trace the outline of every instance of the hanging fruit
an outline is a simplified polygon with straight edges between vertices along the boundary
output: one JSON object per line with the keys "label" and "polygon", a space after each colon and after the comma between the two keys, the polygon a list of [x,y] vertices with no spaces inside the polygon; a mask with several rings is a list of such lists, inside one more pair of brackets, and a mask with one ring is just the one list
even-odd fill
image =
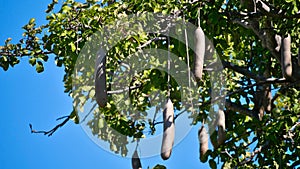
{"label": "hanging fruit", "polygon": [[175,131],[174,116],[174,109],[172,101],[169,99],[168,99],[163,112],[163,121],[164,127],[162,144],[161,149],[161,156],[163,160],[168,160],[171,155],[172,149],[174,142]]}
{"label": "hanging fruit", "polygon": [[201,27],[198,27],[195,31],[195,45],[194,68],[194,74],[196,78],[196,79],[200,80],[202,79],[203,69],[204,58],[205,50],[205,36],[203,31]]}
{"label": "hanging fruit", "polygon": [[280,51],[282,39],[281,36],[276,34],[275,37],[276,43],[277,45],[275,49],[278,53]]}
{"label": "hanging fruit", "polygon": [[219,145],[223,144],[226,139],[225,126],[225,114],[223,110],[219,109],[218,114],[217,124],[218,128],[218,145]]}
{"label": "hanging fruit", "polygon": [[281,64],[283,76],[286,78],[291,78],[292,76],[292,68],[291,51],[291,36],[288,34],[287,36],[282,38],[282,41],[281,46],[282,44],[281,51]]}
{"label": "hanging fruit", "polygon": [[137,150],[134,151],[131,161],[132,163],[132,168],[135,169],[142,169],[142,167],[140,159],[138,155]]}
{"label": "hanging fruit", "polygon": [[100,50],[98,53],[98,54],[95,67],[95,92],[96,100],[99,106],[101,107],[105,107],[107,102],[107,96],[106,79],[106,57],[104,56],[104,52]]}
{"label": "hanging fruit", "polygon": [[205,127],[203,126],[199,129],[198,133],[198,137],[200,146],[200,160],[201,162],[205,162],[206,161],[206,157],[205,155],[208,149],[208,134]]}

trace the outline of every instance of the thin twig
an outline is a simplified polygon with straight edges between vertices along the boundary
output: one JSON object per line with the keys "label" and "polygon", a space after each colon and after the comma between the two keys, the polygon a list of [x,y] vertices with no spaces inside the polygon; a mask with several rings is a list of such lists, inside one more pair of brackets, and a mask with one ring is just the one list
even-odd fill
{"label": "thin twig", "polygon": [[[174,120],[174,121],[187,110],[185,109],[183,110],[179,113],[175,115]],[[163,121],[155,122],[155,124],[153,120],[153,126],[156,126],[154,125],[165,123]]]}
{"label": "thin twig", "polygon": [[262,150],[269,146],[269,142],[267,141],[264,145],[259,147],[257,150],[253,151],[250,157],[248,158],[247,158],[238,164],[238,166],[240,166],[248,163],[251,162],[254,157],[258,154],[262,152]]}
{"label": "thin twig", "polygon": [[233,158],[226,149],[225,151],[221,151],[221,153],[225,154],[231,158],[232,159]]}
{"label": "thin twig", "polygon": [[253,73],[245,68],[240,66],[235,65],[232,63],[226,61],[222,61],[223,66],[226,68],[231,69],[237,72],[242,74],[247,77],[251,78],[258,81],[262,81],[266,79],[267,78],[265,78],[262,76],[257,75],[254,73]]}
{"label": "thin twig", "polygon": [[169,100],[170,98],[170,94],[171,96],[170,92],[171,88],[170,90],[170,75],[171,77],[170,72],[170,65],[171,67],[170,62],[171,62],[170,59],[171,61],[170,52],[170,40],[169,29],[168,32],[167,42],[168,46],[168,60],[167,65],[168,63],[167,68],[168,73],[167,80],[167,86],[168,84],[167,91],[168,89],[167,93],[168,92],[167,96]]}
{"label": "thin twig", "polygon": [[255,117],[258,118],[258,115],[254,112],[237,104],[231,102],[227,100],[225,104],[225,106],[229,109],[233,111],[238,112],[242,114],[244,114],[251,117]]}
{"label": "thin twig", "polygon": [[141,87],[142,85],[141,84],[136,86],[131,86],[127,88],[117,90],[111,91],[107,91],[108,94],[118,94],[131,90],[137,89]]}
{"label": "thin twig", "polygon": [[166,37],[156,37],[154,38],[149,40],[142,45],[137,47],[137,49],[141,49],[145,47],[151,43],[155,41],[164,40],[166,40]]}
{"label": "thin twig", "polygon": [[291,141],[293,145],[294,143],[294,139],[293,138],[295,134],[293,133],[296,127],[300,126],[300,122],[296,122],[296,124],[294,125],[288,130],[287,135],[284,135],[284,138],[289,138]]}
{"label": "thin twig", "polygon": [[[14,57],[21,56],[19,57],[27,56],[31,56],[31,53],[21,53],[23,52],[17,53],[12,53],[8,51],[0,51],[0,56],[10,56]],[[46,55],[53,54],[53,52],[51,51],[42,52],[44,51],[35,53],[37,55]]]}
{"label": "thin twig", "polygon": [[70,116],[62,116],[64,117],[57,118],[56,121],[58,121],[62,119],[68,118]]}
{"label": "thin twig", "polygon": [[86,116],[85,114],[85,116],[82,120],[81,122],[84,122],[93,111],[94,109],[94,108],[99,104],[95,103],[88,113]]}
{"label": "thin twig", "polygon": [[253,87],[256,86],[266,84],[268,84],[283,83],[290,82],[284,78],[268,78],[264,81],[261,81],[247,86],[239,89],[235,91],[219,96],[212,100],[211,99],[206,102],[201,105],[204,106],[202,105],[207,105],[213,103],[214,103],[226,97],[236,94]]}
{"label": "thin twig", "polygon": [[56,120],[60,120],[64,118],[66,119],[61,123],[57,125],[52,129],[48,131],[37,131],[32,128],[32,124],[29,124],[30,130],[31,128],[31,133],[41,133],[48,136],[52,136],[55,131],[56,133],[56,130],[63,126],[70,120],[70,116],[66,116],[59,118]]}

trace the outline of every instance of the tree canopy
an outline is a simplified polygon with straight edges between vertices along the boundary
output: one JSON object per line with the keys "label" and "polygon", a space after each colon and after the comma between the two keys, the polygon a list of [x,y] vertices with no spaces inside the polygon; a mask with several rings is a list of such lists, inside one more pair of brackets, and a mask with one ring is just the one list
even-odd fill
{"label": "tree canopy", "polygon": [[[77,124],[85,120],[93,135],[110,144],[110,150],[124,156],[129,156],[127,144],[134,140],[138,140],[155,134],[162,122],[156,119],[156,114],[163,109],[167,96],[173,101],[175,111],[175,127],[179,116],[186,113],[192,125],[203,123],[208,129],[213,147],[204,153],[201,162],[209,162],[211,168],[215,168],[220,161],[224,168],[267,168],[271,166],[278,168],[295,168],[300,165],[299,125],[300,99],[300,0],[255,1],[233,0],[223,1],[205,0],[183,1],[171,0],[163,1],[137,0],[109,1],[87,0],[83,2],[68,0],[59,5],[58,0],[52,0],[47,9],[47,25],[36,25],[34,17],[23,27],[24,31],[18,43],[12,43],[9,37],[0,48],[0,66],[5,71],[20,63],[22,57],[26,59],[39,73],[43,72],[49,57],[54,57],[56,66],[63,68],[65,72],[63,80],[65,90],[74,100],[73,110],[62,123],[49,131],[41,132],[49,136],[71,119]],[[189,72],[195,68],[194,43],[194,32],[200,25],[206,37],[205,42],[204,74],[201,79],[194,78]],[[104,106],[98,106],[95,96],[94,80],[97,76],[95,68],[96,57],[105,57],[104,67],[107,95],[107,101]],[[221,128],[215,126],[220,117],[219,112],[224,112],[225,120],[224,137],[219,143]],[[84,112],[88,115],[92,114],[93,118],[87,119],[79,114]],[[156,113],[148,119],[151,111]],[[104,50],[99,52],[99,46]]]}

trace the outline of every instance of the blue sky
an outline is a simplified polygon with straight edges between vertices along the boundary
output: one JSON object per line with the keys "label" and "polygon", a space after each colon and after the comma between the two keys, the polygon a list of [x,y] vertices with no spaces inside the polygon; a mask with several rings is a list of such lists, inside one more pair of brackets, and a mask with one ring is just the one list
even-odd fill
{"label": "blue sky", "polygon": [[[64,89],[62,81],[63,75],[63,69],[55,66],[53,58],[45,65],[45,70],[42,74],[37,74],[34,67],[29,66],[27,58],[23,58],[19,64],[5,72],[1,68],[0,73],[0,82],[1,94],[0,102],[2,118],[0,118],[0,129],[1,133],[0,146],[0,169],[16,169],[20,168],[25,169],[82,169],[86,168],[91,169],[104,169],[108,168],[117,169],[131,169],[131,160],[127,158],[122,158],[104,150],[91,141],[83,130],[80,125],[76,125],[72,122],[67,123],[64,127],[58,130],[53,136],[49,137],[42,135],[30,133],[29,123],[32,123],[35,129],[48,130],[55,126],[57,123],[55,119],[68,114],[72,109],[72,99],[64,93]],[[9,37],[16,41],[21,38],[22,31],[21,27],[27,23],[30,18],[35,18],[38,24],[45,23],[45,10],[48,4],[52,0],[0,0],[0,17],[1,21],[0,32],[0,45],[3,45],[5,40]],[[150,158],[142,159],[143,168],[153,167],[157,164],[161,164],[165,165],[170,169],[179,169],[186,168],[190,169],[203,168],[207,168],[209,164],[202,164],[199,160],[199,145],[197,135],[198,128],[194,127],[186,138],[174,148],[171,158],[167,161],[161,160],[160,156]]]}

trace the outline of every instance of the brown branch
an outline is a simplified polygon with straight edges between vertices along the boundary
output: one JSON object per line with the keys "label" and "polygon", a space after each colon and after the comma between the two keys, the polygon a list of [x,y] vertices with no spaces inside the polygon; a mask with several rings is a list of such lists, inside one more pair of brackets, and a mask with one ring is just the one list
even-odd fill
{"label": "brown branch", "polygon": [[293,132],[294,131],[296,127],[300,126],[300,122],[296,122],[295,125],[292,126],[289,130],[289,132]]}
{"label": "brown branch", "polygon": [[154,38],[149,40],[142,45],[137,47],[137,49],[141,49],[145,47],[151,43],[157,41],[161,40],[165,40],[168,38],[164,37],[156,37]]}
{"label": "brown branch", "polygon": [[300,122],[296,122],[296,124],[291,127],[288,131],[286,135],[283,135],[283,136],[286,140],[287,138],[291,140],[292,144],[294,144],[294,140],[293,137],[295,136],[295,132],[294,132],[296,128],[296,127],[300,126]]}
{"label": "brown branch", "polygon": [[248,163],[252,161],[252,160],[257,154],[261,153],[263,149],[267,148],[269,145],[269,141],[268,141],[262,146],[261,146],[256,150],[254,150],[249,158],[247,158],[238,164],[238,166],[240,166]]}
{"label": "brown branch", "polygon": [[[255,9],[247,9],[252,12],[248,13],[242,12],[241,13],[237,13],[232,17],[231,21],[240,25],[248,29],[252,30],[255,35],[261,40],[262,44],[262,46],[268,49],[271,53],[277,60],[279,63],[280,61],[280,53],[275,50],[275,49],[277,45],[275,41],[275,31],[270,30],[268,31],[260,29],[259,23],[257,19],[251,18],[250,18],[249,14],[254,15],[260,17],[266,14],[260,14],[256,9],[256,8],[260,9],[260,13],[262,11],[269,14],[276,10],[275,9],[271,9],[270,5],[269,5],[265,3],[260,0],[255,1],[257,2],[253,2],[255,7]],[[250,8],[249,5],[248,8]],[[231,15],[230,12],[229,15]]]}
{"label": "brown branch", "polygon": [[235,103],[231,102],[228,100],[226,100],[225,104],[226,108],[233,111],[238,112],[245,115],[252,117],[254,117],[258,119],[258,114],[256,113],[255,112],[243,107],[242,106]]}
{"label": "brown branch", "polygon": [[[275,40],[275,32],[271,31],[267,31],[261,30],[249,22],[244,19],[237,18],[232,20],[233,23],[236,23],[248,29],[252,30],[257,37],[261,40],[263,48],[264,47],[266,47],[277,60],[280,64],[280,54],[276,50],[277,45]],[[269,37],[273,37],[272,39]],[[273,34],[274,36],[272,36]],[[267,38],[268,37],[270,38]]]}
{"label": "brown branch", "polygon": [[[214,103],[226,97],[236,94],[253,87],[256,86],[266,84],[277,84],[290,82],[288,81],[284,78],[268,78],[264,81],[261,81],[247,86],[239,89],[235,91],[231,92],[230,92],[226,94],[221,95],[212,100],[211,99],[206,102],[202,104],[202,106],[206,106],[206,105]],[[296,83],[295,81],[293,84]],[[299,82],[300,80],[298,81],[296,82]]]}
{"label": "brown branch", "polygon": [[278,9],[275,8],[270,5],[265,3],[260,0],[257,1],[260,2],[255,4],[256,8],[254,11],[248,12],[243,11],[239,12],[235,11],[230,11],[226,12],[227,15],[234,16],[238,16],[244,19],[250,19],[248,18],[255,19],[260,18],[264,16],[267,16],[276,19],[296,19],[300,18],[300,13],[298,13],[291,15],[286,15],[282,10]]}
{"label": "brown branch", "polygon": [[[224,95],[217,97],[213,100],[206,102],[212,104],[213,103],[221,99],[232,95],[243,91],[255,86],[266,84],[280,83],[284,83],[288,82],[287,80],[283,78],[279,79],[273,78],[268,78],[264,81],[258,82],[254,84],[252,84],[240,89]],[[248,116],[258,118],[258,114],[253,111],[249,110],[245,108],[240,105],[233,103],[227,100],[225,104],[225,106],[229,109],[233,111],[239,112],[243,114],[248,115]]]}
{"label": "brown branch", "polygon": [[262,147],[259,147],[258,149],[252,152],[251,156],[247,159],[246,159],[243,161],[239,163],[239,166],[246,164],[252,161],[252,160],[256,155],[262,151]]}
{"label": "brown branch", "polygon": [[[283,83],[287,82],[286,79],[282,78],[283,79],[269,78],[268,78],[264,81],[258,82],[254,84],[248,85],[248,86],[235,91],[227,94],[226,95],[222,95],[218,97],[217,97],[213,100],[209,100],[206,102],[201,105],[203,106],[214,103],[221,99],[232,95],[238,93],[255,86],[264,84]],[[225,105],[228,109],[251,117],[259,118],[257,113],[254,113],[256,112],[243,107],[242,106],[235,103],[233,103],[228,100],[226,100]],[[185,110],[182,111],[173,118],[175,119],[182,114]],[[164,123],[162,122],[156,122],[152,121],[154,125]]]}
{"label": "brown branch", "polygon": [[[254,131],[244,131],[244,132],[237,136],[232,138],[225,143],[226,144],[228,144],[239,141],[240,140],[242,140],[240,139],[246,136],[249,137],[247,136],[251,136],[249,135]],[[234,150],[236,150],[236,147],[233,147]]]}
{"label": "brown branch", "polygon": [[131,86],[127,88],[117,90],[111,91],[107,91],[108,94],[118,94],[131,90],[137,89],[141,87],[142,87],[142,85],[138,85],[136,86]]}
{"label": "brown branch", "polygon": [[257,6],[259,10],[262,14],[273,18],[282,19],[295,19],[300,18],[300,13],[297,13],[289,16],[285,15],[285,14],[282,10],[278,9],[277,9],[271,5],[269,4],[266,3],[268,2],[264,2],[261,0],[257,0]]}
{"label": "brown branch", "polygon": [[226,61],[222,61],[222,63],[225,69],[226,68],[227,68],[235,71],[248,77],[257,81],[262,81],[267,79],[262,76],[256,75],[258,74],[253,73],[245,68],[240,66],[235,65],[232,63]]}
{"label": "brown branch", "polygon": [[225,154],[232,159],[233,158],[227,150],[221,151],[222,154]]}
{"label": "brown branch", "polygon": [[[25,53],[27,54],[23,53],[19,52],[21,53],[15,53],[3,51],[4,52],[0,51],[0,56],[9,56],[14,57],[21,56],[19,57],[27,56],[31,56],[31,53]],[[50,51],[46,51],[48,52],[40,52],[34,54],[36,55],[46,55],[54,53]]]}
{"label": "brown branch", "polygon": [[61,117],[56,120],[60,120],[65,119],[64,121],[57,125],[52,129],[48,131],[39,131],[35,130],[32,128],[32,124],[29,124],[30,130],[31,128],[31,133],[41,133],[48,136],[52,136],[54,133],[55,132],[61,127],[65,125],[70,119],[70,116],[63,116],[65,117]]}
{"label": "brown branch", "polygon": [[[187,110],[185,109],[183,110],[179,113],[174,116],[174,121]],[[157,122],[153,121],[153,126],[156,126],[154,125],[165,123],[162,121]]]}
{"label": "brown branch", "polygon": [[271,10],[271,6],[268,4],[267,4],[264,2],[260,0],[257,0],[256,3],[256,7],[261,11],[270,12]]}

